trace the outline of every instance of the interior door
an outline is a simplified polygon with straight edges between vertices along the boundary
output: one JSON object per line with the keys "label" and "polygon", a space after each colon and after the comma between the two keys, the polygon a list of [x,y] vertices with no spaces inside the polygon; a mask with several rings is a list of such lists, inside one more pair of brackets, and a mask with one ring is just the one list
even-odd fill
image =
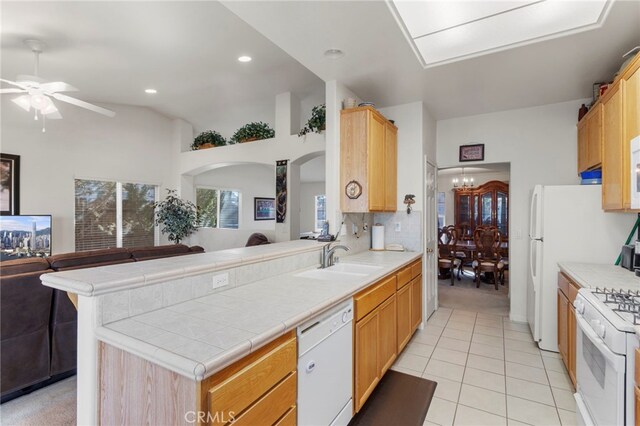
{"label": "interior door", "polygon": [[437,187],[437,171],[436,167],[428,162],[425,156],[425,187],[424,226],[425,232],[424,245],[425,260],[423,263],[423,274],[426,291],[422,292],[426,297],[426,304],[423,300],[424,311],[423,320],[428,319],[435,311],[438,305],[437,284],[437,221],[436,197]]}

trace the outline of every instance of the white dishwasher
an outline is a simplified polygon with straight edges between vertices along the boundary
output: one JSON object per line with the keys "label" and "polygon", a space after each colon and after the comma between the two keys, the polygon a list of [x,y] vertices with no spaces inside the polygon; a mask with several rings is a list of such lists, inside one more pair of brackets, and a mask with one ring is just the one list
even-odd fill
{"label": "white dishwasher", "polygon": [[346,426],[351,419],[353,407],[352,392],[352,378],[353,358],[352,354],[353,340],[352,334],[353,304],[351,300],[326,312],[298,327],[297,331],[298,341],[298,394],[297,409],[299,426]]}

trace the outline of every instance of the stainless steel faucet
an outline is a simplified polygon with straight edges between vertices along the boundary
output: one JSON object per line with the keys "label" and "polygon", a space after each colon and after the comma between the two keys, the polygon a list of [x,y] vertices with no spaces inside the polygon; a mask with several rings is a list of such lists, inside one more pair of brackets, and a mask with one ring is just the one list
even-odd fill
{"label": "stainless steel faucet", "polygon": [[331,242],[323,247],[322,251],[321,268],[326,268],[334,265],[334,257],[333,257],[335,250],[340,249],[347,251],[351,249],[344,245],[337,245],[331,248]]}

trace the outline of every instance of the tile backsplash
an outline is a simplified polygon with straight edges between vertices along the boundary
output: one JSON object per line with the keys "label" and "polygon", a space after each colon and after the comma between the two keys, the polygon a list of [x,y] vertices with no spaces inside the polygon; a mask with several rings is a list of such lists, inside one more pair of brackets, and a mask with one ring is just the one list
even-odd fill
{"label": "tile backsplash", "polygon": [[[405,209],[394,213],[377,213],[373,215],[373,223],[379,223],[385,226],[385,246],[389,244],[401,244],[409,251],[422,251],[422,212],[418,211],[414,211],[408,215]],[[395,230],[398,223],[400,224],[400,232]]]}

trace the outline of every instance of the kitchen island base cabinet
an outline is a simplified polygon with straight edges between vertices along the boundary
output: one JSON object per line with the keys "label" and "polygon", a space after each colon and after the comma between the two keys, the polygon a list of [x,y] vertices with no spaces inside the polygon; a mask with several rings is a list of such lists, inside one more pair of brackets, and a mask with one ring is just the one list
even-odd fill
{"label": "kitchen island base cabinet", "polygon": [[294,332],[289,332],[202,381],[192,380],[108,344],[100,342],[100,409],[99,416],[101,424],[139,424],[258,425],[295,425],[297,421],[296,414],[297,386],[297,344]]}

